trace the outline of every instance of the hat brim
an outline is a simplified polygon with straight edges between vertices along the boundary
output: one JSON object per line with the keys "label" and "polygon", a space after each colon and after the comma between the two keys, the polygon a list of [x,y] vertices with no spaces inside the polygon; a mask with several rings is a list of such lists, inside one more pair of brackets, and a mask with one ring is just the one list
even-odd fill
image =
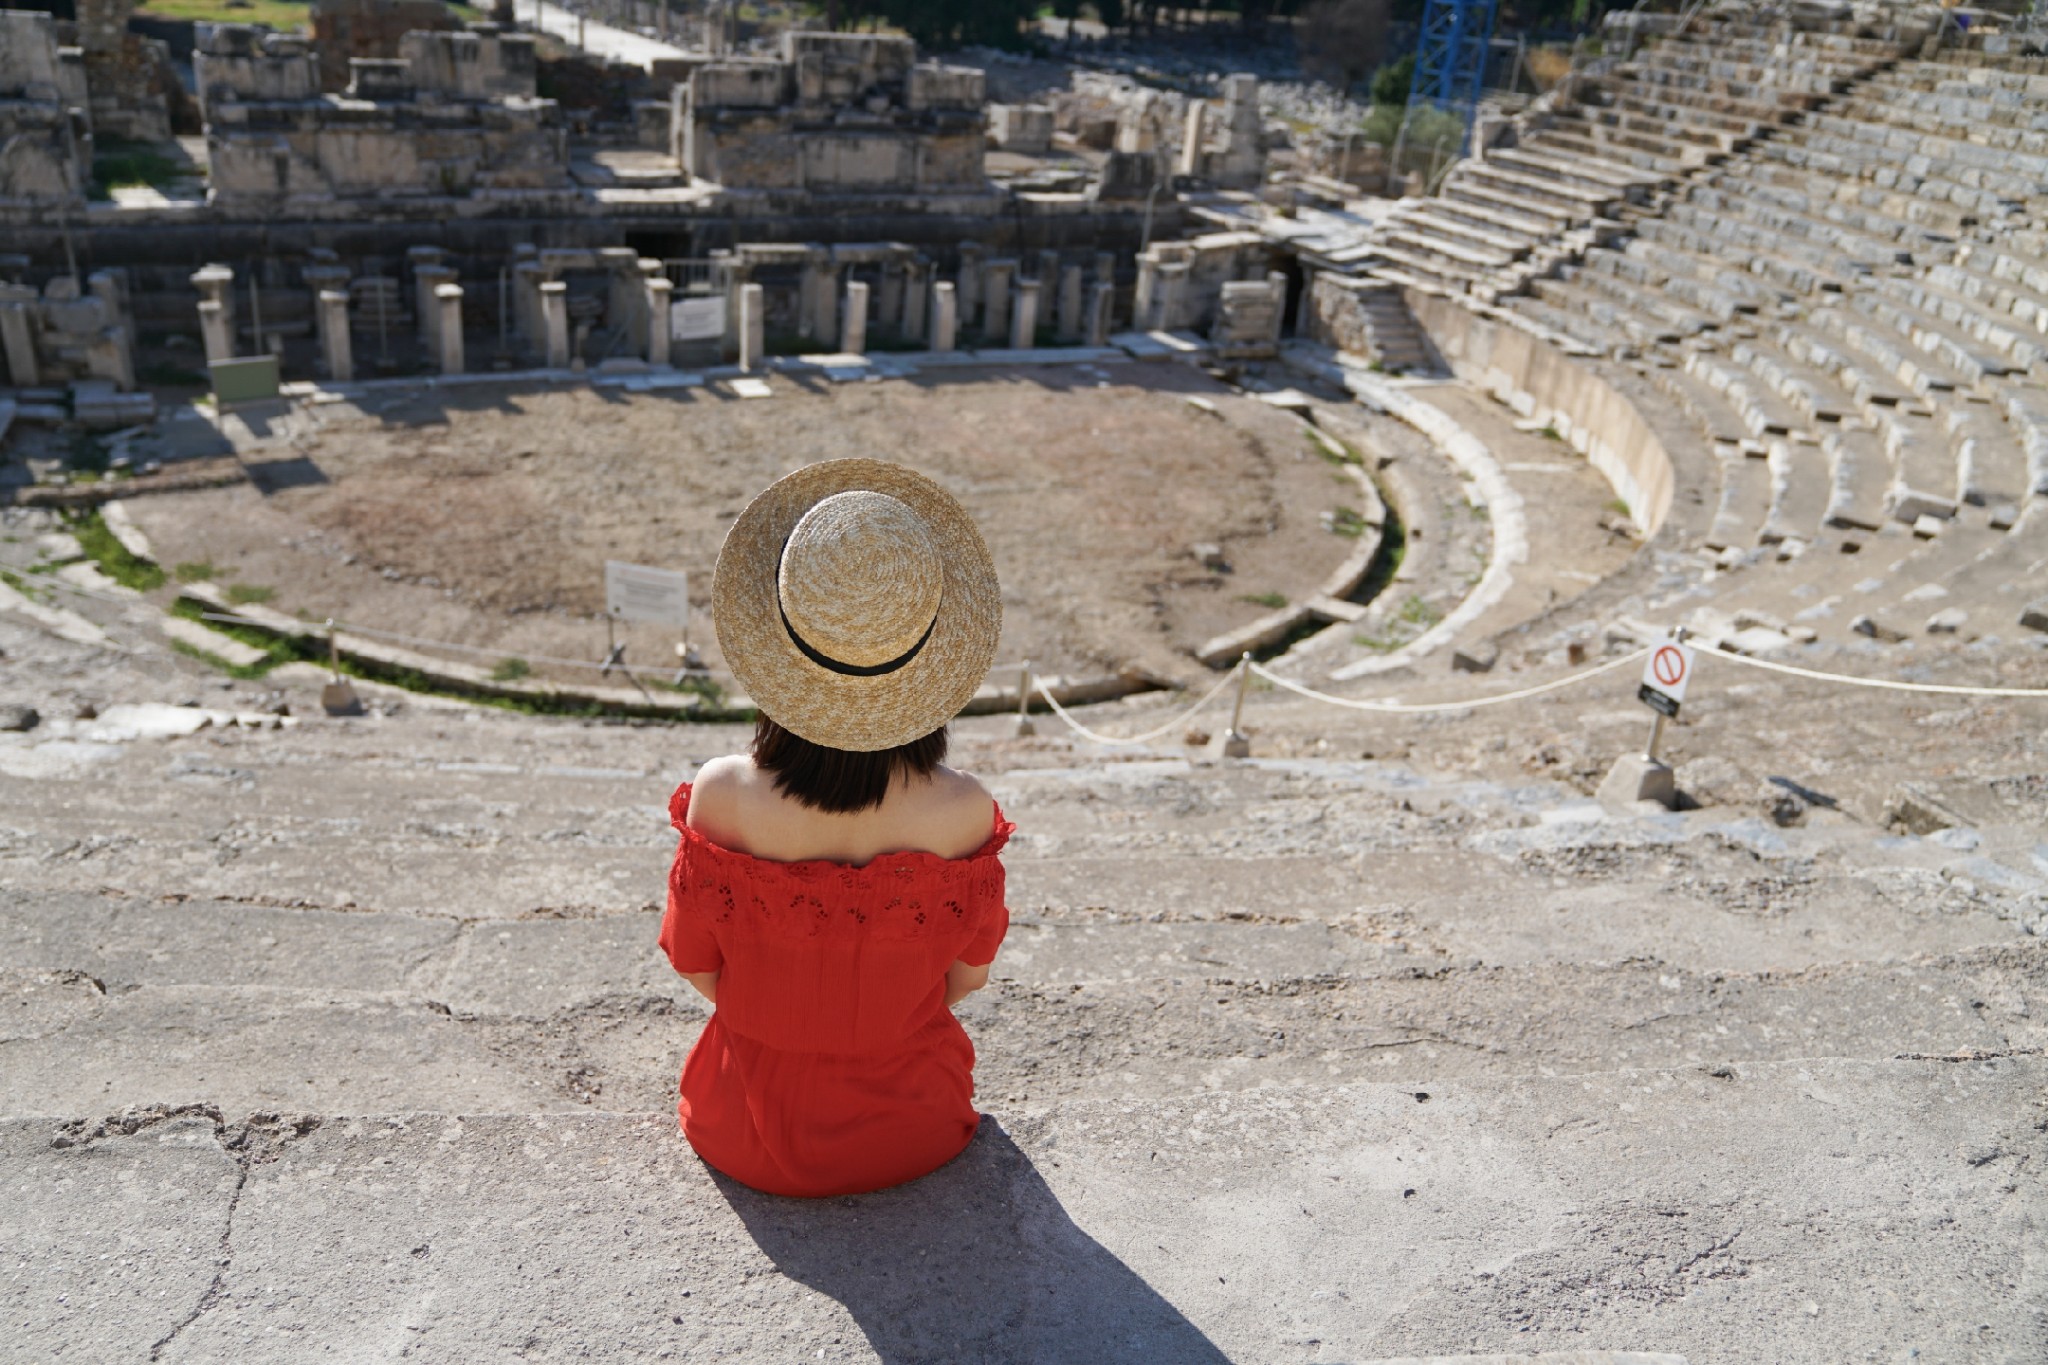
{"label": "hat brim", "polygon": [[[711,598],[714,624],[725,660],[757,708],[798,737],[835,749],[864,753],[891,748],[928,735],[955,717],[979,689],[993,664],[1001,630],[1001,598],[993,560],[973,520],[957,500],[931,480],[900,465],[869,459],[846,459],[811,464],[777,481],[748,504],[724,539],[714,572]],[[855,490],[881,492],[902,501],[924,520],[944,565],[943,593],[930,635],[909,663],[882,675],[848,676],[811,661],[788,635],[776,586],[783,548],[797,523],[814,504],[831,495]]]}

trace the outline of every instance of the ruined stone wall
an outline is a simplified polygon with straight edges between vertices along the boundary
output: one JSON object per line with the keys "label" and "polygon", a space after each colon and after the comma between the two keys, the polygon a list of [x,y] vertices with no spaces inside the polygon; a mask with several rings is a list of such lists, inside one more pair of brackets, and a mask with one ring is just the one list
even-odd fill
{"label": "ruined stone wall", "polygon": [[401,42],[408,33],[459,30],[461,23],[440,0],[314,0],[311,10],[313,49],[317,57],[319,89],[329,93],[341,93],[350,82],[349,62],[353,58],[399,58]]}
{"label": "ruined stone wall", "polygon": [[0,282],[0,383],[25,387],[62,384],[82,380],[105,380],[124,393],[135,388],[131,329],[126,323],[123,285],[114,272],[100,270],[82,284],[69,273],[52,279],[40,291],[31,285]]}
{"label": "ruined stone wall", "polygon": [[80,45],[83,55],[93,127],[99,135],[146,141],[164,140],[172,134],[168,88],[177,85],[166,44],[128,32],[128,21],[136,6],[135,0],[77,0]]}
{"label": "ruined stone wall", "polygon": [[500,37],[493,28],[465,33],[418,33],[404,40],[407,59],[353,59],[351,83],[343,96],[318,93],[318,62],[303,39],[235,26],[212,26],[194,62],[206,111],[213,201],[236,211],[253,212],[339,200],[469,196],[479,191],[552,189],[566,184],[567,145],[559,109],[553,102],[519,94],[468,93],[533,87],[533,45],[524,35]]}
{"label": "ruined stone wall", "polygon": [[75,114],[71,88],[78,83],[61,55],[52,16],[41,12],[0,10],[0,210],[16,214],[83,205],[86,160],[90,155],[90,142],[82,110]]}
{"label": "ruined stone wall", "polygon": [[962,192],[984,187],[985,79],[980,71],[915,63],[915,47],[908,39],[819,33],[789,33],[781,61],[712,63],[698,68],[675,100],[673,152],[693,178],[736,189],[804,190],[816,193]]}
{"label": "ruined stone wall", "polygon": [[409,67],[416,90],[458,100],[532,99],[536,93],[537,60],[535,38],[525,34],[501,34],[494,25],[477,25],[464,32],[410,32],[401,41],[399,54]]}

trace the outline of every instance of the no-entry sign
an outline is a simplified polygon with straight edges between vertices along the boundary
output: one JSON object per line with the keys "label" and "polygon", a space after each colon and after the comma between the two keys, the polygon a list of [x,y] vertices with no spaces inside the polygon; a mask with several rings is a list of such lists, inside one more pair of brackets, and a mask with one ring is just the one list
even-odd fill
{"label": "no-entry sign", "polygon": [[1675,640],[1666,638],[1653,647],[1646,661],[1638,697],[1647,705],[1669,718],[1678,715],[1694,666],[1695,650]]}

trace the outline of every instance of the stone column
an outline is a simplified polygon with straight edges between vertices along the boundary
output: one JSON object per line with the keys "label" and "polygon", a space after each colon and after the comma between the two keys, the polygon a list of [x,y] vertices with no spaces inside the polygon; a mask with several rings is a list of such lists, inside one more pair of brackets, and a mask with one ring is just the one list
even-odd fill
{"label": "stone column", "polygon": [[436,286],[435,295],[437,317],[435,329],[440,370],[445,375],[464,373],[464,343],[462,309],[463,289],[454,283],[444,283]]}
{"label": "stone column", "polygon": [[739,328],[740,349],[738,363],[741,370],[750,372],[760,367],[763,359],[765,335],[765,287],[756,283],[747,283],[740,289]]}
{"label": "stone column", "polygon": [[567,305],[567,285],[560,281],[545,281],[539,287],[545,345],[545,364],[548,369],[567,369],[570,363],[569,324]]}
{"label": "stone column", "polygon": [[1196,178],[1203,174],[1203,152],[1206,133],[1205,128],[1206,104],[1200,99],[1192,99],[1188,106],[1177,165],[1177,174]]}
{"label": "stone column", "polygon": [[645,302],[639,255],[634,249],[622,247],[607,247],[598,249],[599,264],[606,271],[607,285],[605,324],[618,334],[627,337],[637,337],[640,333]]}
{"label": "stone column", "polygon": [[446,254],[444,249],[433,246],[416,246],[407,250],[408,261],[414,270],[416,323],[419,339],[431,349],[432,337],[431,330],[438,315],[434,302],[434,291],[440,283],[452,282],[452,277],[443,277],[426,273],[442,268]]}
{"label": "stone column", "polygon": [[828,248],[814,247],[808,253],[801,285],[799,330],[800,335],[821,345],[831,345],[837,331],[837,271]]}
{"label": "stone column", "polygon": [[537,260],[517,261],[513,267],[513,300],[514,324],[523,349],[529,353],[543,353],[546,343],[546,329],[542,311],[541,288],[546,279],[545,270]]}
{"label": "stone column", "polygon": [[1189,268],[1184,262],[1171,262],[1160,269],[1157,290],[1159,320],[1158,329],[1165,331],[1176,330],[1176,325],[1182,314],[1187,294]]}
{"label": "stone column", "polygon": [[1035,276],[1041,287],[1041,296],[1049,313],[1060,275],[1061,263],[1059,251],[1045,248],[1037,253]]}
{"label": "stone column", "polygon": [[671,309],[673,282],[664,275],[645,277],[647,323],[646,336],[646,357],[650,365],[665,368],[671,364]]}
{"label": "stone column", "polygon": [[1112,323],[1111,318],[1114,293],[1113,285],[1097,282],[1089,287],[1087,306],[1086,341],[1091,348],[1108,346]]}
{"label": "stone column", "polygon": [[1114,284],[1116,275],[1116,257],[1113,252],[1103,251],[1095,255],[1095,280],[1105,284]]}
{"label": "stone column", "polygon": [[1008,333],[1011,313],[1011,283],[1015,273],[1015,262],[1010,260],[989,261],[984,268],[982,284],[983,300],[983,319],[981,329],[984,339],[999,346]]}
{"label": "stone column", "polygon": [[1057,332],[1062,339],[1071,341],[1083,335],[1085,328],[1083,313],[1084,290],[1082,266],[1069,264],[1062,271],[1059,278],[1057,305]]}
{"label": "stone column", "polygon": [[1286,329],[1287,277],[1283,272],[1273,271],[1267,274],[1267,283],[1272,292],[1274,317],[1272,339],[1277,346],[1284,336]]}
{"label": "stone column", "polygon": [[425,354],[436,358],[440,357],[442,344],[440,328],[442,313],[438,300],[440,287],[457,285],[458,273],[453,267],[437,264],[423,264],[415,268],[415,276],[420,338]]}
{"label": "stone column", "polygon": [[30,322],[30,302],[9,299],[0,301],[0,353],[4,353],[9,383],[17,387],[32,387],[41,382]]}
{"label": "stone column", "polygon": [[[190,281],[201,295],[201,328],[208,362],[232,359],[235,353],[234,309],[233,296],[234,270],[222,265],[208,265],[190,275]],[[207,303],[215,305],[213,313],[216,320],[209,327]]]}
{"label": "stone column", "polygon": [[930,280],[930,267],[927,261],[920,259],[906,266],[902,318],[902,335],[904,340],[914,342],[925,340],[928,336]]}
{"label": "stone column", "polygon": [[350,298],[344,290],[327,289],[320,292],[316,300],[318,333],[328,378],[334,383],[347,383],[353,381],[352,341],[348,314]]}
{"label": "stone column", "polygon": [[853,281],[846,286],[839,345],[842,354],[865,354],[870,288],[865,282]]}
{"label": "stone column", "polygon": [[1041,286],[1038,280],[1019,281],[1017,286],[1015,307],[1011,325],[1009,344],[1012,349],[1032,349],[1035,345],[1039,299]]}
{"label": "stone column", "polygon": [[985,248],[977,242],[963,242],[960,247],[960,268],[956,289],[957,322],[972,326],[978,321],[983,305],[983,279],[985,256]]}
{"label": "stone column", "polygon": [[883,263],[876,303],[876,318],[883,326],[901,333],[904,329],[904,315],[905,278],[908,268],[908,262],[892,259]]}
{"label": "stone column", "polygon": [[957,316],[956,307],[956,285],[941,280],[932,287],[932,313],[930,349],[936,352],[950,352],[955,349]]}
{"label": "stone column", "polygon": [[1159,291],[1159,266],[1156,259],[1148,255],[1137,257],[1138,275],[1133,304],[1133,329],[1141,332],[1161,328],[1165,325],[1155,319],[1155,301]]}
{"label": "stone column", "polygon": [[198,306],[205,355],[208,364],[233,359],[235,349],[231,332],[232,324],[226,305],[216,300],[202,300]]}

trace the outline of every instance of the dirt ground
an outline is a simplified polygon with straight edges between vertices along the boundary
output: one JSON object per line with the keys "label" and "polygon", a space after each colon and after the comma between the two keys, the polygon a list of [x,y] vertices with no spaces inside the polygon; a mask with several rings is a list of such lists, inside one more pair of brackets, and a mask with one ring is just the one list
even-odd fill
{"label": "dirt ground", "polygon": [[[1048,673],[1094,673],[1134,664],[1180,678],[1199,670],[1188,653],[1208,638],[1313,591],[1356,544],[1324,528],[1323,515],[1357,501],[1355,485],[1282,413],[1180,366],[1129,364],[1094,370],[1046,367],[981,377],[835,384],[776,376],[772,400],[737,400],[721,387],[629,394],[617,389],[421,391],[375,404],[317,407],[309,428],[246,456],[249,485],[134,501],[131,509],[167,565],[208,565],[216,581],[270,593],[278,609],[527,656],[595,657],[602,651],[602,564],[608,557],[690,571],[693,603],[703,609],[721,537],[748,499],[778,476],[816,460],[862,455],[901,462],[935,477],[964,501],[989,539],[1004,587],[1003,661],[1031,658]],[[631,658],[659,667],[672,656],[674,631],[643,628],[630,635]],[[1230,571],[1209,570],[1189,550],[1201,542],[1222,546]],[[692,630],[714,668],[720,665],[707,614]],[[1186,401],[1197,394],[1216,405],[1212,415]]]}

